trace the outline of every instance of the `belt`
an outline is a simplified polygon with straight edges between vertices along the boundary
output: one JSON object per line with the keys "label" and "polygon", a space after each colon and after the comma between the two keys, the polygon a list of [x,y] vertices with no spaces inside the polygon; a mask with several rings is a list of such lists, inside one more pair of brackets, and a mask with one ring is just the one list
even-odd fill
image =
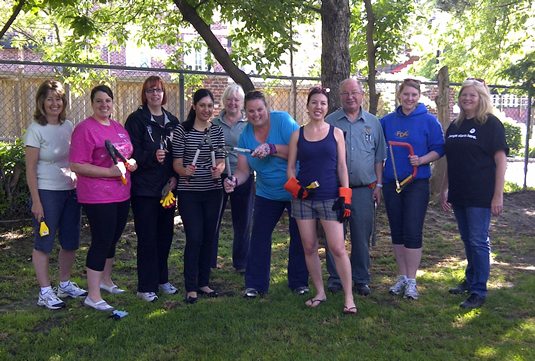
{"label": "belt", "polygon": [[374,183],[368,185],[354,186],[350,186],[350,188],[366,188],[366,187],[370,188],[374,188],[376,184],[376,182],[372,182]]}

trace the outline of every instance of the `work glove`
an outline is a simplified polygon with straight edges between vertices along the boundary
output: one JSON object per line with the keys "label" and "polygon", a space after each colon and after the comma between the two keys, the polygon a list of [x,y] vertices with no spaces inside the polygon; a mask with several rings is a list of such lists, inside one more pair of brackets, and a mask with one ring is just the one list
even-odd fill
{"label": "work glove", "polygon": [[307,197],[308,196],[308,192],[299,182],[295,177],[291,177],[286,183],[284,187],[284,189],[291,193],[293,197],[299,199],[303,199]]}
{"label": "work glove", "polygon": [[176,205],[176,199],[172,191],[169,191],[167,195],[160,200],[160,202],[164,208],[170,208]]}
{"label": "work glove", "polygon": [[338,219],[340,223],[342,223],[350,218],[351,210],[351,206],[352,188],[340,187],[339,190],[339,198],[335,203],[332,208],[333,211],[338,211]]}

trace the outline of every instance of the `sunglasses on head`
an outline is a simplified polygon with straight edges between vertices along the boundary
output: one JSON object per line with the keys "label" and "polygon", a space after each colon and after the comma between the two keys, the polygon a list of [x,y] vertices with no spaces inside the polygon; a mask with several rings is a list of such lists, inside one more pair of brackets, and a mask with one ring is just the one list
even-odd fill
{"label": "sunglasses on head", "polygon": [[310,88],[310,93],[321,93],[329,97],[330,89],[331,88],[321,87],[314,87]]}
{"label": "sunglasses on head", "polygon": [[485,85],[486,85],[486,83],[484,79],[478,78],[468,78],[466,79],[467,81],[470,80],[477,81]]}
{"label": "sunglasses on head", "polygon": [[404,83],[413,82],[419,84],[421,84],[421,81],[417,79],[409,78],[403,80]]}
{"label": "sunglasses on head", "polygon": [[260,91],[249,91],[245,96],[244,100],[246,101],[248,100],[259,99],[263,99],[265,98],[263,93]]}

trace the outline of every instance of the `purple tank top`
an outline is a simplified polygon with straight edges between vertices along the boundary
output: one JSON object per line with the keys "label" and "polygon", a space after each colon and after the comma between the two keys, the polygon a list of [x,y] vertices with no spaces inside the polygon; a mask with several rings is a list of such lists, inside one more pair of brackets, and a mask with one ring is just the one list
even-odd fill
{"label": "purple tank top", "polygon": [[337,143],[334,134],[334,126],[330,125],[329,131],[327,136],[321,140],[309,142],[305,139],[303,133],[303,127],[300,128],[298,141],[297,145],[298,149],[299,172],[297,178],[302,185],[306,186],[315,181],[318,181],[320,185],[315,192],[309,195],[306,199],[315,200],[325,200],[338,198],[337,158]]}

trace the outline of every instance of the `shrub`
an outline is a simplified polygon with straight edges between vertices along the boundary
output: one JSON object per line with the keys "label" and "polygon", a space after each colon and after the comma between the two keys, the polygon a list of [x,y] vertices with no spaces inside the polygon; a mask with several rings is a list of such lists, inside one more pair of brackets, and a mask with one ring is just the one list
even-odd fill
{"label": "shrub", "polygon": [[512,156],[519,155],[522,149],[523,149],[521,129],[520,127],[515,125],[508,122],[503,122],[505,130],[505,135],[507,143],[510,149],[510,155]]}
{"label": "shrub", "polygon": [[24,148],[22,139],[16,139],[15,142],[0,142],[0,218],[19,217],[21,214],[25,215],[29,212],[28,205],[29,193],[27,189],[25,170]]}

